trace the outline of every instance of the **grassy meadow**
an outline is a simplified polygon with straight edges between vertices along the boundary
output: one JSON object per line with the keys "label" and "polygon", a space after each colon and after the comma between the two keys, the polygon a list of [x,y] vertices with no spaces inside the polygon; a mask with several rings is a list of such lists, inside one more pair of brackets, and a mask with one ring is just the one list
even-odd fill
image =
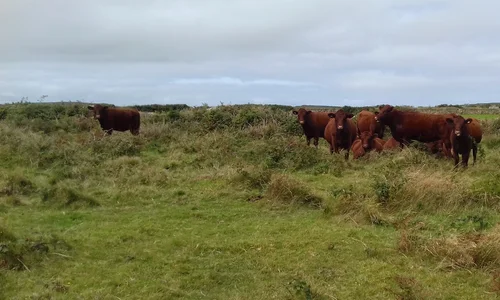
{"label": "grassy meadow", "polygon": [[476,165],[454,171],[452,162],[424,152],[419,142],[400,152],[372,153],[356,161],[344,161],[342,153],[330,155],[325,139],[320,140],[319,150],[308,146],[290,107],[253,105],[165,109],[155,114],[143,114],[140,136],[117,132],[105,137],[97,122],[88,117],[85,104],[18,104],[0,105],[0,299],[406,299],[497,299],[500,294],[500,116],[464,110],[464,114],[481,120],[484,132]]}

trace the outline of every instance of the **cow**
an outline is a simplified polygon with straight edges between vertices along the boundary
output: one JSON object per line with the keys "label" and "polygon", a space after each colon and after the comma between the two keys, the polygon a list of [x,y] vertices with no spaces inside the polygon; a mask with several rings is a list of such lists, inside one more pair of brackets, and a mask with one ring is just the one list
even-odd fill
{"label": "cow", "polygon": [[357,159],[360,157],[364,156],[366,152],[365,151],[362,145],[362,143],[361,139],[357,139],[352,143],[351,150],[353,153],[353,159]]}
{"label": "cow", "polygon": [[379,112],[374,113],[364,110],[363,110],[358,114],[357,123],[357,133],[359,137],[363,131],[368,131],[372,133],[377,133],[378,137],[382,139],[384,135],[385,127],[376,121],[375,117],[378,113]]}
{"label": "cow", "polygon": [[329,142],[330,146],[330,151],[331,153],[335,152],[338,153],[339,149],[343,149],[347,150],[345,155],[345,159],[348,160],[349,154],[352,144],[356,138],[356,125],[351,119],[354,115],[351,113],[346,113],[341,109],[334,113],[328,113],[330,120],[327,125],[325,129],[325,133],[324,138]]}
{"label": "cow", "polygon": [[362,146],[366,152],[374,149],[378,152],[382,152],[385,141],[379,138],[378,137],[377,133],[372,133],[369,131],[362,131],[359,137],[362,143]]}
{"label": "cow", "polygon": [[397,141],[397,140],[392,137],[386,141],[383,146],[383,151],[391,150],[396,149],[401,149],[401,143]]}
{"label": "cow", "polygon": [[441,140],[444,146],[443,150],[446,154],[451,146],[448,134],[446,119],[457,115],[455,114],[433,114],[405,111],[401,111],[390,105],[379,106],[379,113],[375,117],[376,121],[389,127],[393,138],[404,145],[408,145],[413,140],[419,141],[425,143]]}
{"label": "cow", "polygon": [[119,131],[126,131],[130,130],[133,135],[138,135],[140,127],[140,115],[138,109],[128,108],[117,108],[111,107],[104,105],[96,104],[94,105],[89,105],[88,108],[89,110],[93,111],[93,117],[99,121],[101,127],[107,134],[111,135],[114,130]]}
{"label": "cow", "polygon": [[473,138],[476,143],[480,143],[482,139],[482,129],[479,120],[472,118],[471,119],[472,121],[466,125],[469,135]]}
{"label": "cow", "polygon": [[304,134],[307,140],[307,145],[310,146],[310,142],[313,137],[314,139],[314,145],[317,149],[319,137],[324,137],[325,129],[330,119],[326,112],[314,112],[301,108],[298,110],[293,110],[293,114],[297,116],[299,122],[303,129]]}
{"label": "cow", "polygon": [[467,125],[471,123],[473,119],[465,119],[461,116],[455,116],[452,118],[447,118],[446,120],[450,128],[449,132],[449,136],[450,140],[452,153],[454,158],[455,167],[457,167],[459,163],[459,154],[462,155],[462,166],[467,168],[470,152],[472,148],[473,154],[473,164],[475,164],[477,153],[477,147],[475,142],[469,132]]}

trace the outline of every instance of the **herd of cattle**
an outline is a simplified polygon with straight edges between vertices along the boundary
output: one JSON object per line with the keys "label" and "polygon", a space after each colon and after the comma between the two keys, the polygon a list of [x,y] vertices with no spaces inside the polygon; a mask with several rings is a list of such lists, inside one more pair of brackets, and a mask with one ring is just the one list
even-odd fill
{"label": "herd of cattle", "polygon": [[[302,108],[293,111],[302,127],[307,140],[307,146],[314,137],[314,145],[318,147],[318,138],[323,137],[330,145],[330,153],[337,152],[341,149],[347,150],[344,157],[347,161],[351,150],[356,159],[373,150],[380,152],[386,150],[400,148],[407,146],[413,141],[423,142],[432,153],[442,152],[444,156],[454,158],[455,166],[459,165],[459,155],[462,155],[462,166],[467,167],[471,149],[473,154],[473,164],[476,160],[477,144],[482,140],[482,131],[480,123],[477,119],[465,119],[461,116],[456,114],[433,114],[399,110],[390,105],[379,106],[379,111],[374,113],[363,110],[358,114],[356,124],[353,120],[354,115],[346,112],[341,109],[334,113],[320,112],[314,112]],[[386,125],[390,129],[392,137],[387,140],[383,140]]]}
{"label": "herd of cattle", "polygon": [[[476,160],[477,144],[482,140],[482,130],[479,121],[475,119],[465,119],[461,116],[456,114],[433,114],[399,110],[390,105],[379,106],[379,111],[374,113],[364,110],[358,114],[356,124],[353,120],[354,115],[346,112],[341,109],[334,113],[320,112],[314,112],[302,108],[293,111],[302,127],[307,140],[307,146],[314,137],[314,145],[318,148],[318,139],[322,136],[330,145],[330,151],[338,153],[342,149],[346,150],[345,159],[347,160],[351,150],[355,160],[368,152],[374,150],[379,152],[390,149],[402,148],[413,141],[424,142],[432,153],[442,152],[445,157],[453,157],[456,167],[459,163],[459,155],[462,155],[462,165],[467,167],[471,149],[473,154],[473,164]],[[93,113],[94,118],[98,120],[102,129],[111,135],[113,130],[120,131],[129,131],[135,135],[139,134],[140,122],[140,115],[138,109],[124,108],[115,108],[97,104],[87,106]],[[390,129],[392,136],[388,141],[383,140],[386,125]]]}

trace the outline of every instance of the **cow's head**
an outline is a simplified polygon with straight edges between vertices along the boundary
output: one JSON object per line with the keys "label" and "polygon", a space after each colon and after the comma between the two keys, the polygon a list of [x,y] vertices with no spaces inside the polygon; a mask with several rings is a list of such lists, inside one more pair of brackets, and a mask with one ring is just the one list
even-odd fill
{"label": "cow's head", "polygon": [[451,118],[447,118],[446,121],[448,125],[452,128],[453,132],[453,134],[457,137],[459,137],[467,132],[466,124],[470,124],[473,120],[471,118],[465,119],[461,116],[456,115]]}
{"label": "cow's head", "polygon": [[372,133],[368,131],[362,131],[359,137],[361,141],[362,145],[362,146],[365,150],[368,149],[372,147],[373,139],[379,136],[375,133],[372,134]]}
{"label": "cow's head", "polygon": [[335,121],[337,126],[337,130],[343,130],[344,127],[348,118],[352,118],[354,115],[351,113],[347,113],[345,112],[341,109],[334,113],[330,113],[327,115],[331,118],[335,118]]}
{"label": "cow's head", "polygon": [[301,108],[297,111],[298,110],[293,110],[293,114],[296,115],[297,115],[298,120],[301,125],[304,124],[307,117],[311,112],[310,110],[307,110],[303,108]]}
{"label": "cow's head", "polygon": [[89,105],[88,108],[89,110],[93,111],[93,117],[96,119],[100,119],[104,111],[108,109],[108,106],[105,106],[98,104],[94,105]]}
{"label": "cow's head", "polygon": [[390,105],[383,105],[379,107],[379,112],[375,112],[375,120],[379,123],[384,123],[389,117],[390,119],[391,112],[393,111],[394,107]]}

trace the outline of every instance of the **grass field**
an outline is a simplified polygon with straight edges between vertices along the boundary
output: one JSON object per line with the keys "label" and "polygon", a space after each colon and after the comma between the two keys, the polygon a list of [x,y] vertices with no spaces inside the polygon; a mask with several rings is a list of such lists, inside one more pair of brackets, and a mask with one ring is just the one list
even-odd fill
{"label": "grass field", "polygon": [[464,114],[463,117],[466,118],[475,118],[479,120],[492,120],[500,118],[500,115],[496,114]]}
{"label": "grass field", "polygon": [[9,106],[0,112],[0,134],[3,138],[0,148],[0,299],[497,299],[500,292],[500,186],[499,121],[481,118],[485,135],[480,146],[477,165],[453,171],[452,161],[437,158],[420,150],[418,144],[401,152],[374,154],[359,160],[345,162],[341,154],[330,155],[325,141],[321,140],[319,149],[307,147],[299,126],[288,110],[277,107],[247,106],[175,110],[144,117],[140,136],[119,132],[105,138],[96,122],[86,117],[85,107],[52,105],[46,107],[25,104]]}

